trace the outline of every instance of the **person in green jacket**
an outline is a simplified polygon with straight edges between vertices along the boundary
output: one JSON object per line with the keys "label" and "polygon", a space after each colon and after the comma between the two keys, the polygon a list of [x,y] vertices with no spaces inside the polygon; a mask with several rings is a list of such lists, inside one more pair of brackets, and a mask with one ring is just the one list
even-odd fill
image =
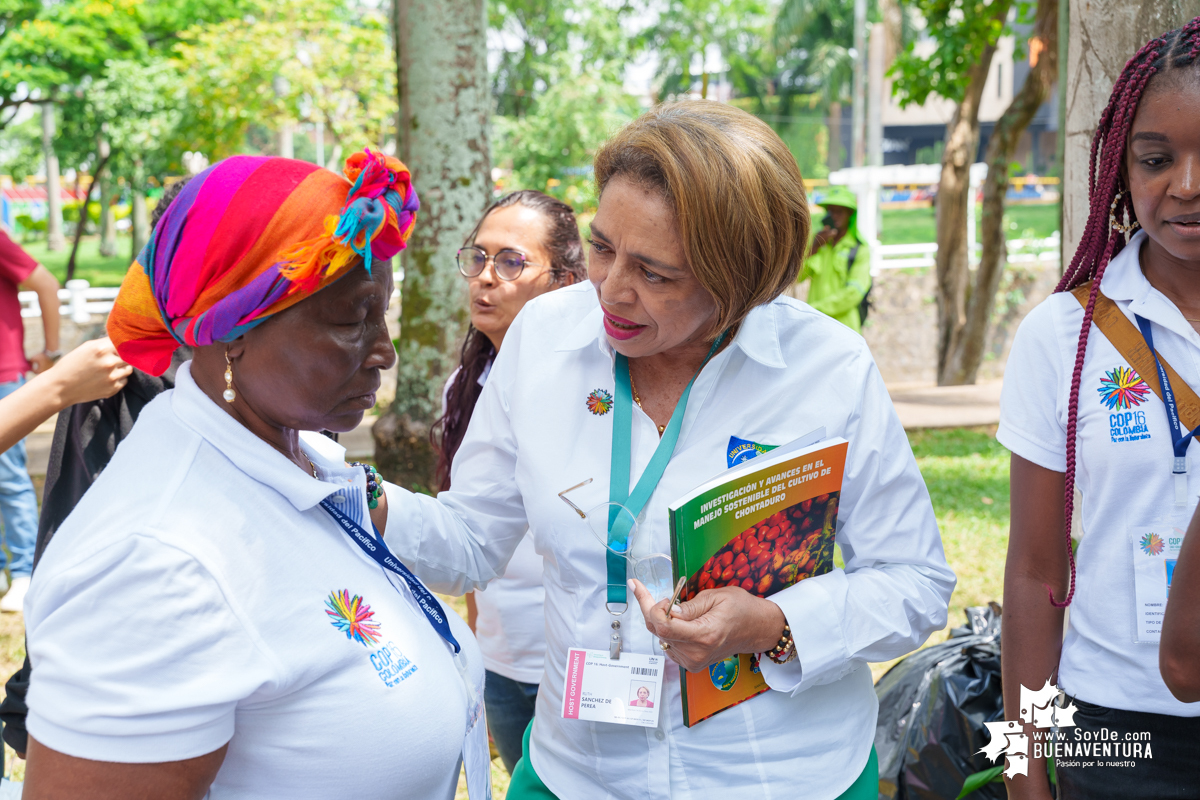
{"label": "person in green jacket", "polygon": [[820,202],[827,212],[823,227],[812,236],[809,255],[798,280],[811,279],[807,302],[816,309],[834,318],[856,331],[861,332],[860,306],[871,287],[869,245],[860,237],[857,226],[857,201],[855,195],[843,186],[832,186]]}

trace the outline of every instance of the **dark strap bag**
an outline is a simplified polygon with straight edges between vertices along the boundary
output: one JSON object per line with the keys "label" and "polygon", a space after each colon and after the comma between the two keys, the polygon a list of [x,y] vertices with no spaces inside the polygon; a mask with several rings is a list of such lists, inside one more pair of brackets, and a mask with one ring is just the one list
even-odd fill
{"label": "dark strap bag", "polygon": [[[859,305],[860,325],[866,322],[870,309],[874,306],[870,299],[871,291],[873,287],[873,280],[868,286],[863,298]],[[849,276],[857,257],[861,244],[856,244],[851,250],[848,255],[847,270],[847,286],[850,282]]]}

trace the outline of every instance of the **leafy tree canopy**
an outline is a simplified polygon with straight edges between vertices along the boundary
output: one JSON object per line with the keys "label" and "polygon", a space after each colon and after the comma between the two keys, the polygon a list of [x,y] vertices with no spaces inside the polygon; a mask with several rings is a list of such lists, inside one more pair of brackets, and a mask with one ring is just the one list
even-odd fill
{"label": "leafy tree canopy", "polygon": [[585,73],[609,82],[620,83],[624,66],[637,55],[638,43],[623,30],[623,23],[634,8],[629,2],[589,2],[585,0],[501,0],[489,3],[489,47],[495,58],[491,79],[497,114],[519,118],[534,109],[539,97],[560,81]]}
{"label": "leafy tree canopy", "polygon": [[9,113],[0,119],[0,126],[11,121],[18,107],[36,93],[43,98],[63,86],[77,84],[98,74],[109,59],[144,56],[147,48],[141,29],[141,0],[107,0],[103,2],[67,2],[47,4],[32,14],[26,3],[7,0],[12,9],[5,26],[0,45],[0,114],[7,108]]}
{"label": "leafy tree canopy", "polygon": [[658,73],[660,97],[691,91],[695,78],[701,79],[701,94],[706,95],[709,77],[706,67],[706,58],[710,47],[715,47],[731,70],[733,83],[755,83],[761,79],[762,67],[759,58],[764,48],[770,27],[767,3],[763,0],[670,0],[661,10],[656,21],[641,35],[645,46],[655,49],[660,59]]}
{"label": "leafy tree canopy", "polygon": [[337,148],[383,145],[384,132],[392,129],[396,110],[395,74],[387,38],[387,19],[381,12],[338,0],[283,0],[259,3],[254,14],[186,31],[176,49],[183,66],[187,99],[184,127],[193,146],[214,160],[241,151],[249,128],[258,123],[274,130],[286,123],[323,121],[335,153]]}
{"label": "leafy tree canopy", "polygon": [[895,90],[901,107],[912,104],[923,105],[932,94],[957,103],[961,102],[967,87],[971,67],[978,62],[985,47],[994,45],[1007,32],[1010,10],[1016,9],[1016,21],[1030,22],[1034,3],[1028,0],[915,0],[914,5],[925,20],[928,39],[911,41],[888,73],[896,77]]}
{"label": "leafy tree canopy", "polygon": [[493,119],[493,163],[512,167],[512,173],[504,182],[504,190],[529,188],[541,190],[556,196],[580,210],[594,207],[597,201],[590,166],[599,146],[624,124],[634,118],[639,110],[636,101],[624,91],[621,85],[601,76],[582,75],[573,80],[560,82],[549,88],[539,99],[537,112],[517,118],[498,116]]}

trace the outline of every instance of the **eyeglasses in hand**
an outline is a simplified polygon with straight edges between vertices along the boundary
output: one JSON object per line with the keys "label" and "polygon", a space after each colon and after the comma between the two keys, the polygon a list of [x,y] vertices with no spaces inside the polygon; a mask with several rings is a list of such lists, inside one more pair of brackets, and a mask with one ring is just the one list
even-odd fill
{"label": "eyeglasses in hand", "polygon": [[519,278],[525,266],[542,266],[529,261],[523,253],[510,249],[501,250],[491,257],[481,248],[471,246],[460,249],[456,257],[459,270],[464,277],[471,278],[480,276],[490,260],[499,279],[513,281]]}
{"label": "eyeglasses in hand", "polygon": [[612,502],[602,503],[585,512],[565,495],[593,482],[591,478],[562,491],[557,494],[586,524],[593,535],[607,550],[629,562],[632,568],[632,575],[641,581],[657,602],[672,596],[673,582],[672,560],[670,555],[656,551],[650,536],[644,529],[640,528],[634,515],[625,505]]}

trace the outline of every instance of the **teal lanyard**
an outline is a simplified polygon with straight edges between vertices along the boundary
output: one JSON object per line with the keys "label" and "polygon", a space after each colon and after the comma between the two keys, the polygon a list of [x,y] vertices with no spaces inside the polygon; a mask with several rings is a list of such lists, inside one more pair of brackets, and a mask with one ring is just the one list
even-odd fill
{"label": "teal lanyard", "polygon": [[[678,402],[651,459],[631,493],[630,487],[632,411],[633,403],[628,360],[621,353],[616,354],[614,415],[610,475],[610,502],[623,505],[635,520],[649,500],[661,478],[677,444],[690,392],[696,378],[715,353],[725,337],[722,333],[713,344],[701,367],[689,382]],[[629,554],[629,522],[614,509],[610,514],[608,535],[609,547],[606,552],[607,574],[607,604],[627,604],[627,559],[622,553]]]}

